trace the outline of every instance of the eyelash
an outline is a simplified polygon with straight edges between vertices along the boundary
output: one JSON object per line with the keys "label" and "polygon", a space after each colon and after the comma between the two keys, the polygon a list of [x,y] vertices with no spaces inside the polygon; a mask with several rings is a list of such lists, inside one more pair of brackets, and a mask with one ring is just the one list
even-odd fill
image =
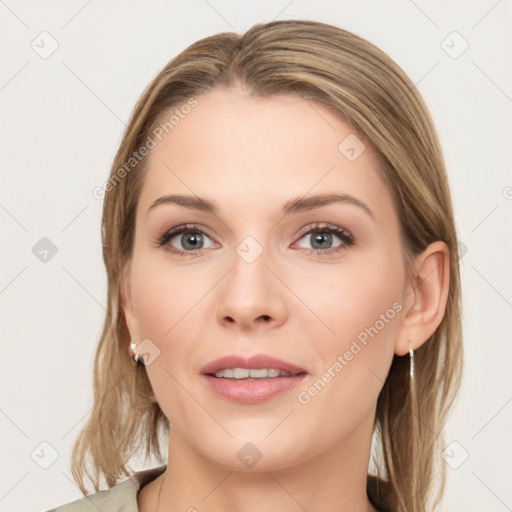
{"label": "eyelash", "polygon": [[[304,236],[315,232],[335,234],[341,239],[343,243],[336,247],[327,250],[315,249],[301,249],[300,252],[322,256],[331,255],[329,254],[340,252],[356,244],[356,238],[346,230],[334,225],[323,223],[317,223],[303,229],[299,234],[299,240],[303,238]],[[171,239],[178,235],[186,233],[197,233],[208,236],[210,236],[196,224],[189,224],[173,228],[160,234],[156,240],[157,246],[162,247]],[[202,251],[204,249],[199,249],[191,251],[183,251],[167,246],[163,248],[168,252],[182,256],[192,256]]]}

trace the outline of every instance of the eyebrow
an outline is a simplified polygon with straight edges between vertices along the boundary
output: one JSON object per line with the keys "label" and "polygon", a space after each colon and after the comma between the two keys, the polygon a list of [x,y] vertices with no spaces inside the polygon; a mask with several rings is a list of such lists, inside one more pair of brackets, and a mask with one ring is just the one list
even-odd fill
{"label": "eyebrow", "polygon": [[[353,196],[348,194],[328,193],[307,197],[300,197],[286,202],[283,206],[281,211],[282,215],[291,215],[311,210],[335,203],[342,203],[354,205],[362,209],[373,219],[375,215],[365,203]],[[219,208],[216,202],[195,196],[172,194],[163,196],[155,200],[148,209],[147,214],[153,209],[162,204],[176,204],[191,209],[217,215],[219,214]]]}

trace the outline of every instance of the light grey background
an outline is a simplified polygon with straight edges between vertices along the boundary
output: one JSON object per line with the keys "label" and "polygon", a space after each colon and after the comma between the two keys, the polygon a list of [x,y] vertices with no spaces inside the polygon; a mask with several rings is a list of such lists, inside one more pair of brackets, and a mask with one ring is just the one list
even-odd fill
{"label": "light grey background", "polygon": [[[254,23],[276,19],[307,18],[332,23],[363,36],[387,52],[407,72],[425,98],[436,123],[447,162],[460,241],[467,250],[461,259],[464,298],[465,374],[462,390],[446,431],[447,448],[444,454],[450,475],[442,511],[512,510],[511,430],[512,408],[510,319],[512,311],[512,240],[511,233],[512,185],[510,144],[512,119],[511,2],[491,0],[461,3],[453,1],[306,1],[242,2],[213,0],[133,2],[86,0],[42,2],[0,1],[0,34],[1,177],[0,202],[1,240],[0,295],[2,345],[0,411],[0,511],[41,511],[82,497],[70,475],[71,446],[92,405],[92,362],[105,311],[106,280],[101,256],[100,221],[102,202],[93,196],[92,190],[105,182],[124,127],[140,93],[164,64],[196,39],[223,31],[243,32]],[[33,253],[42,250],[36,243],[46,236],[58,249],[43,262]]]}

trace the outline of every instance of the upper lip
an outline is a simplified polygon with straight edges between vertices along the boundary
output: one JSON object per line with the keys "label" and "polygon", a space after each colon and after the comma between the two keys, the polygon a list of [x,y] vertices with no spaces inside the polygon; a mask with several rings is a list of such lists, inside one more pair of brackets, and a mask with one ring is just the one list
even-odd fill
{"label": "upper lip", "polygon": [[298,367],[291,363],[278,358],[263,354],[259,354],[247,357],[236,355],[228,355],[217,359],[207,364],[201,369],[201,373],[206,374],[214,374],[218,371],[224,369],[236,368],[259,369],[277,369],[286,371],[293,375],[294,375],[306,372],[305,369]]}

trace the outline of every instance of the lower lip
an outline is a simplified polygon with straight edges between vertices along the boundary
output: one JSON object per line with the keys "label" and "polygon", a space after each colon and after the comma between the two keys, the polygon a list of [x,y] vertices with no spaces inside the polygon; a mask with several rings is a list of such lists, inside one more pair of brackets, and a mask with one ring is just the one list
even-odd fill
{"label": "lower lip", "polygon": [[299,375],[288,377],[279,377],[264,379],[252,380],[252,381],[237,379],[216,378],[209,375],[204,375],[211,389],[216,393],[232,401],[240,403],[253,404],[260,403],[268,400],[280,393],[295,387],[308,375],[305,373]]}

